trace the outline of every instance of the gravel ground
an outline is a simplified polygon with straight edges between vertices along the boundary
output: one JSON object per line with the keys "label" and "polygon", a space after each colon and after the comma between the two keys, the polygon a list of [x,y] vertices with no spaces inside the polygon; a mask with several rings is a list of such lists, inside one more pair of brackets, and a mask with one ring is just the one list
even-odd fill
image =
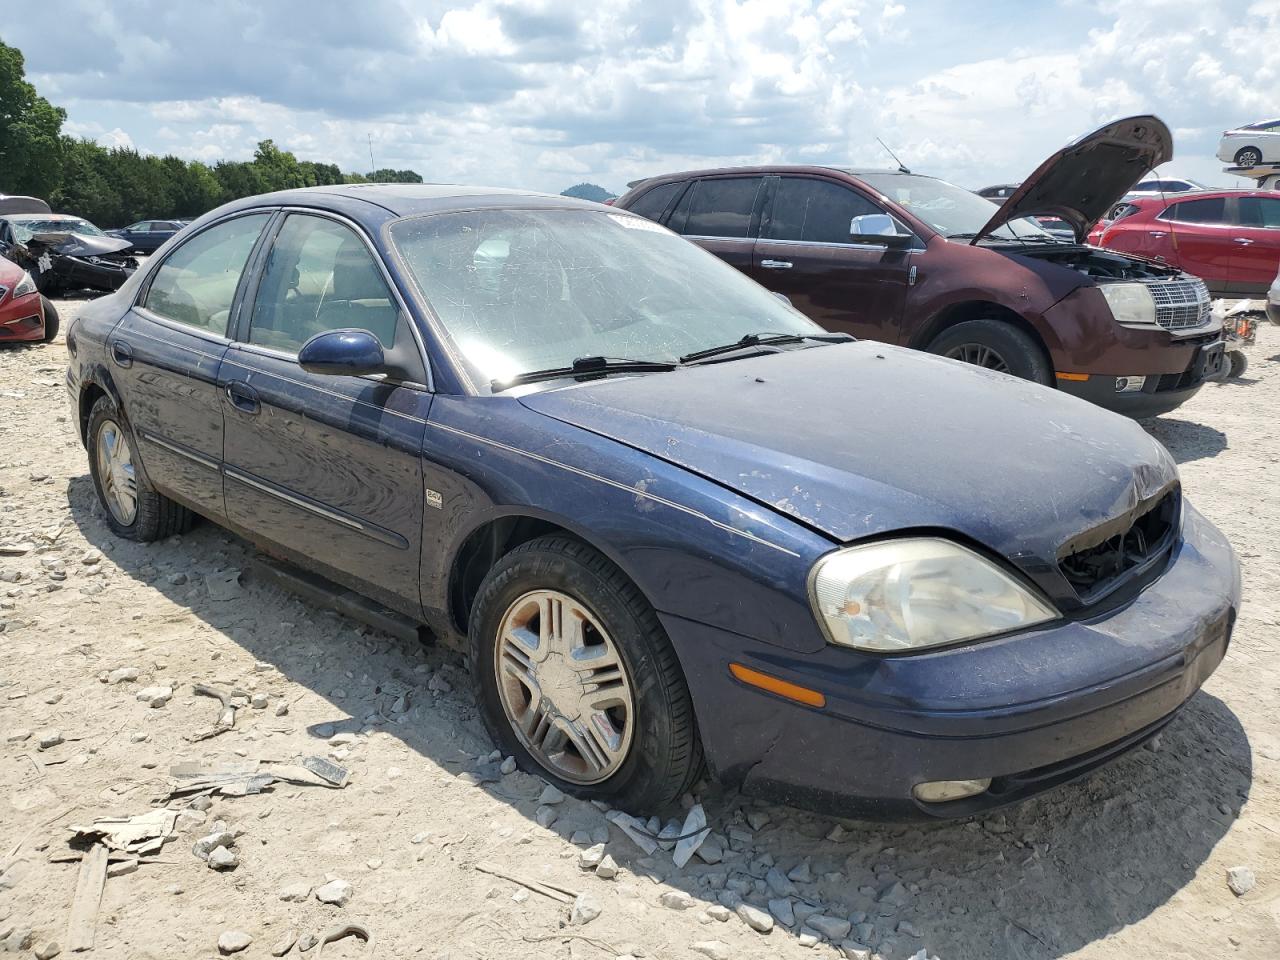
{"label": "gravel ground", "polygon": [[[350,937],[303,956],[470,958],[746,958],[863,956],[850,941],[862,941],[890,960],[926,953],[943,958],[1280,957],[1280,573],[1280,427],[1280,329],[1263,326],[1245,379],[1207,387],[1181,411],[1147,425],[1179,460],[1188,496],[1234,541],[1245,567],[1245,604],[1231,650],[1219,670],[1152,750],[1140,750],[1086,779],[983,821],[909,827],[824,819],[706,788],[699,797],[717,834],[731,840],[721,862],[675,867],[667,852],[647,857],[590,804],[542,797],[540,780],[497,770],[457,660],[310,607],[247,573],[238,589],[226,574],[250,569],[252,550],[211,523],[166,542],[142,547],[113,539],[97,506],[63,389],[64,344],[0,350],[0,545],[29,544],[29,551],[0,559],[0,948],[49,957],[52,941],[69,951],[68,921],[80,866],[66,862],[72,825],[143,813],[167,793],[173,763],[279,763],[319,754],[351,770],[342,790],[280,783],[257,795],[214,798],[178,819],[178,836],[136,869],[113,867],[97,911],[95,957],[210,958],[250,941],[240,957],[266,957],[296,935],[290,955],[336,925],[363,923],[377,940],[372,951]],[[234,730],[193,743],[217,718],[220,705],[191,691],[200,682],[265,696],[238,712]],[[720,905],[732,892],[794,924],[762,933]],[[222,828],[228,832],[234,868],[216,871],[192,852],[194,842]],[[570,923],[571,904],[476,868],[485,862],[522,879],[585,894]],[[609,880],[579,866],[582,850],[603,839],[618,874]],[[1228,886],[1228,869],[1248,867],[1257,885],[1239,897]],[[171,687],[172,699],[151,707],[137,696],[151,687]],[[346,905],[321,902],[313,891],[345,893],[335,879],[351,884]],[[64,326],[78,305],[63,301]]]}

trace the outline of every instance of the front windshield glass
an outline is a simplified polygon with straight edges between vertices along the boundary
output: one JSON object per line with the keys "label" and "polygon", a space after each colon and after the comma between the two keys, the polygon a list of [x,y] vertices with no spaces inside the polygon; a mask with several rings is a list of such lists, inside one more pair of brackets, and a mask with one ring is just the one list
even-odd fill
{"label": "front windshield glass", "polygon": [[[933,178],[891,173],[877,174],[858,173],[858,177],[892,201],[905,208],[945,236],[972,237],[990,221],[997,209],[990,200],[947,182]],[[1031,239],[1053,241],[1053,237],[1033,220],[1025,217],[1013,220],[991,232],[990,236],[999,239]]]}
{"label": "front windshield glass", "polygon": [[25,243],[35,234],[44,233],[74,233],[93,236],[104,236],[104,232],[86,220],[75,218],[43,219],[37,217],[27,218],[10,217],[10,221],[18,242]]}
{"label": "front windshield glass", "polygon": [[394,244],[477,381],[484,385],[530,371],[570,366],[577,357],[599,357],[665,361],[757,333],[822,333],[821,328],[718,258],[652,222],[632,215],[578,210],[495,209],[436,215],[398,221],[390,228]]}

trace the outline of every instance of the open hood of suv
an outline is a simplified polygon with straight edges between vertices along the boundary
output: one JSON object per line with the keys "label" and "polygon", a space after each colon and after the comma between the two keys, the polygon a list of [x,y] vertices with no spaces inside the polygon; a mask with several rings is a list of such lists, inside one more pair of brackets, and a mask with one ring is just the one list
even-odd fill
{"label": "open hood of suv", "polygon": [[1045,160],[1003,204],[971,242],[975,243],[1009,221],[1028,216],[1056,216],[1071,226],[1078,242],[1083,242],[1089,228],[1115,204],[1149,171],[1170,160],[1174,154],[1172,134],[1166,124],[1155,116],[1143,115],[1115,121],[1074,141]]}

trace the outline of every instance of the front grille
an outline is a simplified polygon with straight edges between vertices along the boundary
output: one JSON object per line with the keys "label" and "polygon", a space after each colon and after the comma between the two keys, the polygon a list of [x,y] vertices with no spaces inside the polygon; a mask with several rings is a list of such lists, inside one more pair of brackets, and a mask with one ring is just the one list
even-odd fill
{"label": "front grille", "polygon": [[1148,281],[1146,286],[1154,301],[1156,309],[1156,324],[1167,330],[1182,330],[1193,329],[1208,323],[1211,318],[1211,304],[1207,287],[1200,279],[1184,279]]}
{"label": "front grille", "polygon": [[1141,513],[1117,529],[1112,529],[1114,522],[1075,538],[1074,543],[1083,544],[1059,558],[1059,569],[1081,600],[1087,603],[1110,591],[1131,571],[1146,565],[1170,549],[1180,509],[1180,493],[1174,488],[1162,496]]}

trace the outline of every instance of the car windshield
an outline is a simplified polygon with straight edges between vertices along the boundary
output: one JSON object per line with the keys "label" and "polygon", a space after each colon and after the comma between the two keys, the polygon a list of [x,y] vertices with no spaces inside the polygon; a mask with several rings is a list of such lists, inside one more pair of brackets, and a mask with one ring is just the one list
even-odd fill
{"label": "car windshield", "polygon": [[[991,219],[994,213],[991,201],[950,183],[930,177],[891,173],[876,174],[856,173],[858,178],[947,237],[970,238],[981,230]],[[1013,220],[990,233],[995,239],[1054,239],[1032,219],[1026,217]]]}
{"label": "car windshield", "polygon": [[532,371],[570,366],[579,357],[603,357],[663,362],[759,333],[821,334],[821,328],[718,258],[652,222],[630,214],[579,210],[496,209],[434,215],[398,221],[390,228],[394,244],[476,381],[486,384]]}
{"label": "car windshield", "polygon": [[34,234],[45,233],[75,233],[93,236],[104,236],[105,234],[97,227],[85,220],[77,218],[44,219],[37,217],[11,217],[9,220],[13,228],[17,240],[22,243],[27,242]]}

